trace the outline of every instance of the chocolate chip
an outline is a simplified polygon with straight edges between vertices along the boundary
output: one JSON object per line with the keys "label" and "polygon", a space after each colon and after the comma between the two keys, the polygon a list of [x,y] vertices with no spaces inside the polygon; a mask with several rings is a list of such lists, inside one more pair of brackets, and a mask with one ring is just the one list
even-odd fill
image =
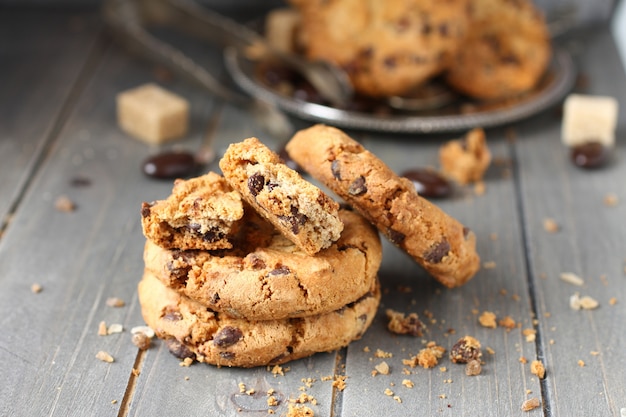
{"label": "chocolate chip", "polygon": [[151,208],[154,204],[155,203],[150,203],[144,202],[142,204],[141,210],[141,214],[143,218],[149,217],[151,212]]}
{"label": "chocolate chip", "polygon": [[210,303],[214,305],[218,303],[219,302],[221,298],[220,299],[219,293],[216,292],[211,298],[210,301]]}
{"label": "chocolate chip", "polygon": [[441,23],[438,28],[439,32],[442,37],[447,37],[449,34],[449,28],[447,24],[447,23],[443,22],[445,23]]}
{"label": "chocolate chip", "polygon": [[602,167],[608,162],[610,154],[607,147],[599,142],[593,141],[576,146],[571,149],[570,156],[573,163],[580,168],[591,169]]}
{"label": "chocolate chip", "polygon": [[338,160],[333,160],[331,163],[331,170],[333,177],[339,180],[341,180],[341,176],[339,162]]}
{"label": "chocolate chip", "polygon": [[364,177],[363,176],[359,176],[358,178],[353,181],[348,190],[349,194],[352,195],[357,196],[363,194],[367,192],[366,181]]}
{"label": "chocolate chip", "polygon": [[195,359],[195,354],[186,346],[174,338],[170,338],[165,340],[165,342],[171,354],[180,359],[184,359],[188,358]]}
{"label": "chocolate chip", "polygon": [[186,281],[188,273],[191,267],[190,265],[177,266],[175,267],[173,262],[171,261],[166,264],[168,270],[170,274],[171,279],[178,282],[182,285]]}
{"label": "chocolate chip", "polygon": [[424,254],[424,258],[427,262],[434,263],[440,263],[443,257],[447,255],[450,250],[450,243],[445,239],[437,243],[432,246],[429,251]]}
{"label": "chocolate chip", "polygon": [[70,185],[78,188],[83,187],[87,187],[91,185],[91,181],[89,178],[83,177],[76,177],[72,179],[71,178]]}
{"label": "chocolate chip", "polygon": [[277,267],[268,273],[270,276],[275,275],[286,275],[291,273],[291,270],[287,266],[278,264],[280,265],[275,266]]}
{"label": "chocolate chip", "polygon": [[402,233],[395,230],[389,228],[388,230],[387,228],[387,236],[391,242],[397,245],[401,244],[404,240],[406,236]]}
{"label": "chocolate chip", "polygon": [[214,336],[213,343],[216,346],[222,348],[226,347],[231,346],[239,341],[243,337],[243,333],[240,329],[230,326],[225,326]]}
{"label": "chocolate chip", "polygon": [[297,235],[300,230],[300,226],[304,225],[308,220],[307,216],[299,212],[298,207],[292,206],[290,210],[292,214],[291,216],[278,216],[284,222],[289,223],[292,232]]}
{"label": "chocolate chip", "polygon": [[195,157],[192,153],[184,152],[166,152],[151,157],[144,161],[142,168],[143,173],[150,177],[160,179],[167,179],[186,178],[195,174],[199,170],[199,165],[196,161]]}
{"label": "chocolate chip", "polygon": [[433,170],[417,168],[419,169],[411,169],[404,172],[400,175],[412,181],[418,194],[427,198],[442,198],[450,196],[452,194],[453,188],[451,182]]}
{"label": "chocolate chip", "polygon": [[265,183],[265,180],[264,176],[258,173],[256,173],[249,177],[247,184],[248,184],[248,186],[249,190],[253,196],[257,196],[261,191],[264,187]]}

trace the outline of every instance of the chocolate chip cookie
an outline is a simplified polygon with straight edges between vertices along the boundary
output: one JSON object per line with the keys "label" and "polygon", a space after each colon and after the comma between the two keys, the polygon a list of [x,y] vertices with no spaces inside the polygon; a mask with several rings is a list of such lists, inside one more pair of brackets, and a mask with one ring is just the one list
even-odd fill
{"label": "chocolate chip cookie", "polygon": [[180,358],[190,358],[198,361],[221,366],[251,367],[283,363],[317,353],[336,350],[361,337],[373,320],[380,300],[380,291],[378,285],[358,300],[330,313],[303,318],[263,321],[253,321],[229,318],[211,310],[204,305],[190,299],[167,287],[147,271],[138,287],[138,293],[144,319],[160,338],[165,339],[171,352]]}
{"label": "chocolate chip cookie", "polygon": [[286,149],[292,159],[313,176],[345,200],[374,224],[393,243],[408,253],[433,276],[449,288],[461,285],[471,278],[479,269],[480,261],[475,249],[475,235],[466,227],[433,204],[418,195],[411,181],[397,176],[387,165],[357,142],[338,129],[322,125],[317,125],[298,132],[287,145]]}
{"label": "chocolate chip cookie", "polygon": [[361,216],[352,210],[340,209],[339,215],[345,226],[339,240],[315,256],[309,256],[275,230],[258,233],[269,237],[265,242],[255,238],[248,231],[255,226],[251,223],[257,222],[260,229],[266,223],[263,219],[246,218],[247,223],[242,229],[242,243],[232,250],[218,251],[190,251],[166,250],[150,242],[146,244],[144,255],[146,269],[168,286],[225,316],[255,320],[271,320],[306,316],[330,312],[358,299],[370,290],[375,280],[382,259],[382,250],[378,232]]}
{"label": "chocolate chip cookie", "polygon": [[447,68],[452,58],[461,46],[467,30],[467,0],[396,0],[374,1],[348,0],[290,0],[301,13],[301,38],[305,40],[304,48],[307,59],[329,61],[343,68],[348,74],[356,92],[370,97],[384,97],[394,95],[401,95]]}
{"label": "chocolate chip cookie", "polygon": [[478,0],[471,2],[469,9],[470,26],[465,39],[445,77],[447,83],[461,92],[475,98],[484,99],[497,99],[514,96],[530,90],[537,84],[546,70],[551,56],[550,36],[542,15],[533,5],[530,0],[514,0],[510,1],[492,0]]}
{"label": "chocolate chip cookie", "polygon": [[164,248],[187,249],[201,249],[210,250],[232,248],[231,240],[238,230],[243,213],[243,203],[239,194],[230,187],[224,179],[218,174],[211,172],[205,175],[187,180],[179,179],[175,181],[171,195],[164,200],[149,203],[143,202],[141,210],[143,232],[147,239]]}
{"label": "chocolate chip cookie", "polygon": [[317,187],[305,180],[296,172],[283,163],[278,155],[269,149],[256,138],[250,138],[239,143],[231,144],[219,164],[227,181],[259,213],[270,222],[301,249],[309,255],[313,255],[322,249],[327,248],[340,237],[343,225],[338,215],[339,205]]}

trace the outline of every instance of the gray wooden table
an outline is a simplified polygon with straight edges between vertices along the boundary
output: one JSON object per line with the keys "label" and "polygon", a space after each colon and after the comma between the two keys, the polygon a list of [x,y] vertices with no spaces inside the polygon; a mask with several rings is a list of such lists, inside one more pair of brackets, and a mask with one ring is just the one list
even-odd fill
{"label": "gray wooden table", "polygon": [[[560,113],[555,109],[512,126],[487,131],[489,144],[496,161],[485,178],[486,194],[477,196],[471,187],[458,189],[454,197],[437,203],[476,232],[481,259],[489,264],[465,287],[446,291],[396,248],[386,244],[380,275],[385,292],[379,315],[365,336],[345,349],[290,363],[284,375],[275,375],[264,368],[246,370],[197,365],[183,368],[158,340],[144,353],[131,344],[129,328],[143,324],[135,290],[142,273],[142,238],[139,210],[142,202],[166,197],[172,183],[148,179],[140,173],[141,162],[156,150],[121,133],[115,121],[115,94],[148,81],[158,81],[191,101],[192,123],[188,137],[174,145],[196,149],[212,119],[217,150],[221,153],[229,143],[254,135],[276,148],[280,139],[267,136],[246,112],[217,101],[181,79],[161,80],[153,65],[131,57],[107,36],[95,12],[27,12],[3,10],[0,17],[0,416],[215,416],[267,416],[266,390],[274,389],[282,400],[275,414],[285,414],[290,400],[304,392],[317,398],[317,405],[307,404],[320,416],[621,416],[626,414],[626,154],[626,77],[609,32],[602,28],[585,33],[574,45],[581,72],[586,75],[585,93],[612,95],[622,103],[612,164],[598,171],[583,171],[573,166],[560,142]],[[399,172],[415,166],[437,166],[437,151],[445,137],[400,136],[354,132],[355,137]],[[465,333],[482,341],[485,362],[480,376],[466,377],[464,368],[445,359],[435,369],[409,368],[402,363],[431,339],[448,349]],[[391,336],[385,328],[384,308],[417,312],[429,328],[423,338]],[[478,315],[484,311],[513,318],[519,326],[509,331],[479,326]],[[601,305],[595,310],[572,311],[568,301],[575,292],[595,298]],[[124,333],[98,337],[99,322],[124,324]],[[546,365],[546,379],[540,380],[530,372],[529,362],[537,358]],[[55,210],[55,200],[64,194],[77,204],[73,212]],[[219,52],[206,49],[197,58],[219,69]],[[573,272],[585,280],[580,288],[559,279],[562,272]],[[520,409],[522,402],[536,396],[543,406],[524,414]],[[383,360],[390,366],[390,374],[371,376],[372,369]],[[339,391],[326,376],[346,375],[346,388]],[[553,218],[561,228],[555,234],[544,230],[544,219]],[[110,352],[116,362],[104,363],[94,357],[99,350]],[[115,308],[105,305],[109,297],[123,298],[126,306]],[[238,384],[255,389],[258,395],[240,394]],[[603,202],[608,194],[618,197],[616,206]],[[378,349],[394,355],[384,359],[375,356]],[[535,339],[527,338],[527,328],[536,331]],[[402,384],[405,378],[415,383],[412,389]],[[402,402],[383,393],[389,388]],[[41,285],[41,292],[32,292],[32,284]]]}

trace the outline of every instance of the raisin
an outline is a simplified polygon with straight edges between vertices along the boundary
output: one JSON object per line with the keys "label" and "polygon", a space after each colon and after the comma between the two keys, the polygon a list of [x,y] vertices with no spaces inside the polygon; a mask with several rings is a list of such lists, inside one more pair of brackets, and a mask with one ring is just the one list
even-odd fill
{"label": "raisin", "polygon": [[231,346],[239,341],[243,337],[243,333],[240,329],[230,326],[225,326],[215,335],[213,340],[213,344],[221,348]]}
{"label": "raisin", "polygon": [[463,338],[459,339],[455,345],[452,348],[450,352],[450,358],[453,363],[467,363],[473,360],[479,359],[482,355],[480,342],[476,339],[470,336],[464,336]]}
{"label": "raisin", "polygon": [[258,173],[256,173],[249,177],[247,184],[250,191],[252,195],[256,197],[261,191],[263,188],[265,183],[265,179],[264,176]]}

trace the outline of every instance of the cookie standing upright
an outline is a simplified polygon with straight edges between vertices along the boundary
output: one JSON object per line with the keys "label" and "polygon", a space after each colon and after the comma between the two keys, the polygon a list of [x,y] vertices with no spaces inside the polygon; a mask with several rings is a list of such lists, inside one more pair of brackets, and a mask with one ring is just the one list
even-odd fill
{"label": "cookie standing upright", "polygon": [[243,214],[243,203],[239,194],[233,190],[219,174],[211,172],[205,175],[187,180],[179,179],[175,181],[171,195],[167,199],[149,203],[143,202],[141,210],[143,232],[147,239],[164,248],[187,249],[201,249],[210,250],[232,248],[231,240],[239,228]]}
{"label": "cookie standing upright", "polygon": [[412,183],[407,179],[399,177],[383,162],[357,142],[338,129],[322,125],[318,125],[298,132],[287,145],[286,149],[292,159],[354,207],[373,223],[391,241],[409,254],[432,275],[447,287],[461,286],[476,273],[480,266],[480,260],[475,248],[475,235],[467,228],[433,204],[418,195]]}
{"label": "cookie standing upright", "polygon": [[343,229],[343,224],[338,215],[339,205],[317,187],[305,180],[295,171],[285,165],[277,155],[255,138],[250,138],[239,143],[231,144],[219,164],[226,179],[232,187],[238,191],[249,204],[307,254],[312,255],[328,247],[338,239]]}

